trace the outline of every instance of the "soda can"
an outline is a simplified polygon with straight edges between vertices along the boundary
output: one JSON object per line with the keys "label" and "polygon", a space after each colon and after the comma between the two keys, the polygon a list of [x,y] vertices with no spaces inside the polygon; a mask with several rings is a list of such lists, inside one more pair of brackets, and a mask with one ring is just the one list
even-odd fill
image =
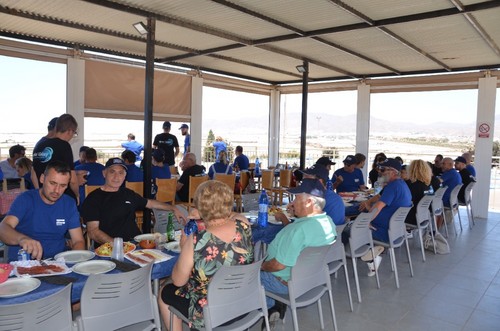
{"label": "soda can", "polygon": [[18,252],[18,261],[27,261],[31,260],[31,258],[30,254],[25,251],[24,249],[20,249]]}

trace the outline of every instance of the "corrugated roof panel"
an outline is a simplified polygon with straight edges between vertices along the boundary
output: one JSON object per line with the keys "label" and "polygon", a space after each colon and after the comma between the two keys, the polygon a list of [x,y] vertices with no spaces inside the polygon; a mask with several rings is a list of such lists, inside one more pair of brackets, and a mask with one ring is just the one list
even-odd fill
{"label": "corrugated roof panel", "polygon": [[432,20],[426,20],[425,24],[414,22],[393,26],[391,30],[421,48],[434,57],[442,61],[452,68],[473,66],[479,62],[486,64],[491,64],[498,63],[499,57],[488,47],[486,43],[461,14],[456,16],[439,18]]}
{"label": "corrugated roof panel", "polygon": [[494,41],[499,48],[500,46],[500,8],[495,8],[497,9],[493,9],[486,11],[486,10],[475,12],[472,16],[477,19],[488,34]]}
{"label": "corrugated roof panel", "polygon": [[378,20],[393,17],[397,17],[444,9],[453,8],[453,4],[448,0],[420,0],[416,1],[400,0],[379,0],[375,1],[357,0],[348,0],[350,1],[345,1],[349,6],[361,12],[366,16],[373,20]]}

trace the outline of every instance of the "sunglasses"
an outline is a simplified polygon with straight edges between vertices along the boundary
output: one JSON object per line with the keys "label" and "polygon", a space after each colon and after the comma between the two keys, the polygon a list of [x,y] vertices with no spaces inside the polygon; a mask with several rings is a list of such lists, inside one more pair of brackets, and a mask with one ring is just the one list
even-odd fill
{"label": "sunglasses", "polygon": [[391,170],[395,170],[389,167],[379,167],[379,171],[382,173],[383,173],[387,170],[389,171]]}

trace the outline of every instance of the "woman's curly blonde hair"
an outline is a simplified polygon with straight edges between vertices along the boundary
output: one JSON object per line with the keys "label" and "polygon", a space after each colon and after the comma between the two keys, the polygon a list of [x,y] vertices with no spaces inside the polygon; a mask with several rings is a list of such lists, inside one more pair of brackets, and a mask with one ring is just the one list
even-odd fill
{"label": "woman's curly blonde hair", "polygon": [[422,182],[426,185],[430,185],[431,181],[432,174],[432,170],[428,163],[420,159],[416,160],[413,160],[410,164],[408,168],[408,177],[411,182],[415,182],[418,180]]}
{"label": "woman's curly blonde hair", "polygon": [[216,180],[210,180],[201,184],[196,190],[194,198],[194,204],[204,222],[209,222],[216,219],[220,219],[229,217],[231,213],[233,205],[233,192],[226,184]]}

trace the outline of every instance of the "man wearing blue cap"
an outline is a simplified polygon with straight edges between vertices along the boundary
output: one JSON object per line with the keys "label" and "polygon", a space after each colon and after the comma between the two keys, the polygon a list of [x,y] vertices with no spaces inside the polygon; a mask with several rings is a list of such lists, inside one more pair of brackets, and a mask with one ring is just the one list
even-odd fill
{"label": "man wearing blue cap", "polygon": [[181,130],[182,135],[185,137],[184,142],[184,155],[190,152],[190,145],[191,145],[190,141],[189,126],[186,124],[182,124],[179,130]]}
{"label": "man wearing blue cap", "polygon": [[153,144],[154,148],[162,149],[165,154],[165,162],[170,166],[175,164],[175,158],[179,153],[179,145],[176,136],[170,134],[171,124],[168,120],[163,123],[163,128],[164,132],[155,136]]}
{"label": "man wearing blue cap", "polygon": [[344,192],[351,192],[366,189],[363,173],[360,169],[356,168],[357,160],[354,155],[349,155],[343,160],[344,167],[339,169],[334,172],[333,178],[337,177],[336,178],[332,186],[336,189],[337,193]]}
{"label": "man wearing blue cap", "polygon": [[[296,221],[285,226],[277,235],[268,247],[266,260],[262,264],[261,278],[262,284],[267,291],[282,294],[288,294],[287,282],[290,278],[291,268],[295,265],[302,250],[308,247],[318,247],[332,244],[336,239],[336,228],[330,217],[323,213],[325,188],[318,179],[304,179],[301,185],[287,190],[295,195],[295,199],[291,204]],[[267,304],[270,324],[274,325],[278,319],[283,319],[286,307],[267,297]]]}

